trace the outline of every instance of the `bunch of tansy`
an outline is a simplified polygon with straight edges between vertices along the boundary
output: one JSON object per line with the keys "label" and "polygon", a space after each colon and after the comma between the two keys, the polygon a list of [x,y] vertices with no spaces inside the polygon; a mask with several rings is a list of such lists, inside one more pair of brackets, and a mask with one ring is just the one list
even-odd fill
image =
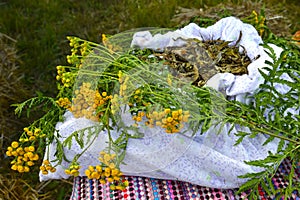
{"label": "bunch of tansy", "polygon": [[35,165],[35,162],[39,159],[39,155],[34,151],[36,150],[34,146],[20,146],[20,145],[17,141],[13,141],[9,147],[7,148],[6,155],[14,157],[14,160],[10,163],[12,164],[11,169],[14,170],[15,170],[21,173],[25,172],[29,172],[31,166]]}
{"label": "bunch of tansy", "polygon": [[141,111],[132,117],[132,119],[136,121],[136,126],[138,126],[138,122],[142,122],[144,115],[146,118],[145,125],[146,125],[151,128],[155,126],[155,125],[161,127],[165,129],[166,133],[176,133],[180,131],[184,126],[184,122],[187,122],[190,115],[189,111],[183,111],[182,109],[174,110],[169,109],[171,108],[167,108],[160,112],[156,111],[155,111],[144,113],[146,112]]}
{"label": "bunch of tansy", "polygon": [[22,173],[24,172],[28,172],[30,171],[30,167],[34,166],[39,159],[39,156],[34,145],[39,138],[43,138],[47,135],[43,133],[42,133],[41,129],[33,127],[31,130],[27,127],[24,128],[24,133],[23,133],[20,138],[18,143],[18,141],[13,141],[9,147],[7,148],[6,155],[11,157],[15,157],[11,163],[12,164],[11,169]]}
{"label": "bunch of tansy", "polygon": [[115,162],[116,154],[109,154],[103,151],[100,154],[99,160],[102,164],[94,166],[89,166],[87,170],[85,170],[85,175],[90,179],[98,179],[101,184],[105,184],[107,180],[110,184],[110,189],[115,190],[115,189],[119,189],[121,190],[125,188],[128,184],[128,182],[122,179],[122,175],[123,175],[115,165]]}

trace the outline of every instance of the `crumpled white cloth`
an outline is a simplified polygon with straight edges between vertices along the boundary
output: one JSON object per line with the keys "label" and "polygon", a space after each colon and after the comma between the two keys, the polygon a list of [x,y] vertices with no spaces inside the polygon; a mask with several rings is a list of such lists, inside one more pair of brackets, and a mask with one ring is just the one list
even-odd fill
{"label": "crumpled white cloth", "polygon": [[[128,145],[124,162],[121,166],[121,170],[126,175],[130,175],[143,176],[164,179],[170,179],[186,181],[199,185],[218,188],[236,188],[246,181],[237,177],[246,173],[257,172],[262,169],[247,165],[243,162],[248,160],[263,159],[267,156],[269,151],[275,152],[279,141],[276,139],[264,146],[261,146],[267,138],[263,135],[259,135],[254,138],[245,138],[241,144],[233,146],[237,138],[234,133],[240,130],[249,131],[249,129],[244,127],[235,126],[232,133],[228,135],[230,124],[226,124],[218,135],[217,132],[219,125],[212,127],[204,133],[197,132],[194,137],[188,137],[189,134],[166,134],[164,130],[158,127],[147,129],[140,128],[140,131],[144,133],[145,137],[140,139],[130,139]],[[247,103],[246,96],[255,93],[259,86],[264,81],[257,69],[266,67],[265,60],[272,61],[259,44],[263,42],[254,27],[239,20],[233,17],[229,17],[221,20],[214,25],[207,28],[200,28],[195,24],[191,24],[181,29],[161,35],[161,34],[152,36],[150,32],[145,31],[136,33],[133,38],[132,45],[142,48],[162,49],[168,46],[180,46],[184,44],[184,41],[177,38],[196,38],[201,40],[214,39],[219,39],[231,41],[234,45],[242,30],[242,37],[240,43],[247,50],[247,54],[253,61],[248,67],[249,74],[238,76],[228,73],[218,74],[210,79],[207,84],[218,90],[224,90],[229,97]],[[96,140],[84,154],[77,160],[81,163],[80,175],[84,176],[84,170],[90,165],[97,165],[99,161],[97,160],[100,151],[107,147],[107,143],[108,139],[107,132],[102,131]],[[65,113],[66,120],[57,124],[56,128],[61,136],[60,140],[62,141],[76,130],[95,125],[95,123],[84,118],[77,119],[69,112]],[[68,167],[69,163],[63,160],[62,165],[58,167],[56,172],[45,176],[40,173],[40,180],[67,178],[63,169]],[[66,157],[70,160],[82,150],[74,139],[70,150],[65,148]],[[50,160],[55,160],[56,144],[54,142],[45,153],[45,158],[49,152]],[[131,117],[127,112],[122,115],[123,120],[128,124],[133,123]],[[274,51],[279,55],[282,50],[273,44]],[[112,130],[113,139],[120,134],[116,130]],[[288,88],[281,87],[282,92]],[[260,55],[259,59],[255,60],[258,55]]]}

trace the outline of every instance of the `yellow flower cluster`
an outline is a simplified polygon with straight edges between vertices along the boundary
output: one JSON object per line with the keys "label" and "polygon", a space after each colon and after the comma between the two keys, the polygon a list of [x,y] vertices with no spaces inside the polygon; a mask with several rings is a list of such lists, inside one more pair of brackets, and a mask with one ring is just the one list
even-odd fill
{"label": "yellow flower cluster", "polygon": [[113,98],[111,100],[111,110],[112,114],[114,114],[119,111],[120,107],[119,102],[119,96],[116,94],[114,94]]}
{"label": "yellow flower cluster", "polygon": [[88,42],[84,41],[81,45],[80,52],[82,57],[83,56],[84,57],[88,55],[90,52],[91,47],[90,46]]}
{"label": "yellow flower cluster", "polygon": [[76,118],[82,117],[86,117],[88,119],[95,120],[93,121],[98,121],[102,113],[97,113],[97,109],[101,106],[106,106],[108,105],[108,101],[112,99],[112,96],[107,94],[108,93],[104,92],[103,91],[101,95],[98,90],[95,90],[91,89],[91,84],[89,83],[83,83],[79,90],[75,90],[75,98],[72,99],[73,103],[70,109]]}
{"label": "yellow flower cluster", "polygon": [[136,126],[138,126],[138,122],[141,122],[142,121],[144,116],[145,116],[145,112],[141,111],[139,112],[135,115],[133,115],[132,119],[136,122],[135,125]]}
{"label": "yellow flower cluster", "polygon": [[174,110],[172,112],[172,110],[168,108],[161,112],[154,111],[151,113],[147,113],[146,117],[149,119],[145,122],[147,126],[151,127],[155,126],[153,125],[159,126],[165,129],[166,133],[176,133],[180,131],[183,127],[183,122],[187,122],[189,117],[190,117],[189,111],[183,111],[182,109]]}
{"label": "yellow flower cluster", "polygon": [[263,16],[258,15],[256,12],[256,10],[255,12],[253,9],[252,14],[254,17],[254,21],[255,19],[256,26],[259,31],[261,37],[262,37],[265,29],[265,22],[266,18]]}
{"label": "yellow flower cluster", "polygon": [[42,166],[40,166],[40,169],[43,175],[47,175],[48,173],[49,172],[54,173],[56,170],[56,168],[52,166],[48,160],[44,160]]}
{"label": "yellow flower cluster", "polygon": [[64,98],[59,98],[56,102],[59,106],[64,108],[69,109],[71,108],[71,101],[66,97]]}
{"label": "yellow flower cluster", "polygon": [[41,129],[39,128],[34,128],[33,130],[29,130],[29,129],[30,128],[26,127],[23,129],[25,134],[24,134],[20,137],[19,142],[24,143],[29,141],[31,142],[37,140],[38,138],[42,138],[46,136],[46,134],[42,133]]}
{"label": "yellow flower cluster", "polygon": [[122,50],[122,48],[120,46],[114,45],[111,43],[105,34],[102,34],[102,41],[103,45],[107,48],[110,53],[114,53],[114,52]]}
{"label": "yellow flower cluster", "polygon": [[69,42],[70,47],[72,47],[71,51],[71,55],[68,55],[67,58],[67,62],[76,66],[76,68],[79,68],[83,65],[81,65],[83,58],[87,56],[92,48],[89,43],[89,42],[81,40],[81,39],[75,37],[71,37],[69,36],[66,38],[70,41]]}
{"label": "yellow flower cluster", "polygon": [[65,87],[69,87],[73,86],[74,80],[75,80],[75,76],[77,75],[76,73],[68,72],[66,70],[64,66],[57,66],[56,69],[57,69],[57,73],[56,80],[61,81],[61,82],[64,86]]}
{"label": "yellow flower cluster", "polygon": [[122,71],[119,71],[118,75],[119,79],[119,83],[121,84],[120,87],[119,95],[122,96],[126,96],[126,92],[128,85],[129,76],[123,74]]}
{"label": "yellow flower cluster", "polygon": [[102,164],[103,165],[89,166],[87,170],[85,170],[85,175],[90,179],[97,179],[99,180],[101,184],[106,184],[107,180],[110,184],[111,182],[110,189],[115,190],[121,190],[128,186],[128,182],[120,180],[123,174],[116,167],[114,163],[115,163],[115,159],[116,155],[114,154],[109,154],[103,151],[100,154],[99,160]]}
{"label": "yellow flower cluster", "polygon": [[30,146],[22,147],[17,141],[13,141],[9,147],[7,148],[6,155],[15,157],[13,161],[10,163],[12,164],[11,169],[17,171],[21,173],[25,172],[29,172],[31,166],[35,165],[35,160],[36,162],[39,158],[38,154],[35,152],[35,148],[34,146]]}
{"label": "yellow flower cluster", "polygon": [[69,168],[65,170],[65,172],[67,175],[76,176],[74,177],[79,176],[79,169],[81,168],[78,163],[77,164],[76,162],[72,164]]}

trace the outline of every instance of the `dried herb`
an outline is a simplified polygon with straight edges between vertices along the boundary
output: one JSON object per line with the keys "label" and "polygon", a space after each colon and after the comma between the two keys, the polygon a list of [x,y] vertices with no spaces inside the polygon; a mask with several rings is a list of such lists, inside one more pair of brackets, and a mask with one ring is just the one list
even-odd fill
{"label": "dried herb", "polygon": [[[228,45],[232,42],[218,39],[219,40],[213,40],[201,41],[194,39],[182,39],[187,42],[185,45],[178,47],[166,47],[163,53],[152,51],[152,54],[157,58],[154,62],[161,61],[165,65],[169,66],[172,74],[179,78],[192,82],[192,84],[200,87],[204,85],[208,79],[218,73],[223,73],[228,72],[237,75],[248,74],[247,67],[251,62],[244,47],[239,45],[238,45],[242,36],[242,31],[238,39],[234,45]],[[148,58],[149,54],[143,54],[139,57],[143,60],[147,60],[153,63],[153,59]],[[241,53],[239,50],[240,46],[243,50]]]}

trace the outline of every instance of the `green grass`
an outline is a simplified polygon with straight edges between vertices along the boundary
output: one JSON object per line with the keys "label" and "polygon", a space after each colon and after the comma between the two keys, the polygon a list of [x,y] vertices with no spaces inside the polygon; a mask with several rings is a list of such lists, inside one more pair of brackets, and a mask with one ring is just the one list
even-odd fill
{"label": "green grass", "polygon": [[[9,106],[14,103],[18,103],[30,97],[36,96],[37,91],[49,96],[53,96],[57,93],[55,80],[56,72],[55,66],[66,64],[66,56],[70,50],[66,36],[73,35],[90,41],[101,42],[101,33],[113,34],[137,27],[171,27],[176,25],[171,20],[175,14],[178,6],[189,8],[198,8],[208,6],[203,15],[225,14],[221,10],[226,4],[220,4],[221,0],[216,0],[212,2],[208,0],[197,0],[193,1],[187,0],[114,0],[108,1],[91,0],[87,1],[75,0],[5,0],[0,3],[0,32],[14,39],[13,40],[6,38],[0,41],[0,58],[10,58],[8,64],[4,65],[3,59],[0,64],[1,70],[0,82],[1,128],[0,132],[2,137],[0,145],[2,154],[10,142],[15,139],[22,128],[39,115],[39,112],[27,119],[17,119],[13,114],[13,109]],[[37,176],[22,176],[12,173],[8,167],[8,159],[0,155],[1,170],[0,184],[18,186],[5,190],[8,195],[10,190],[19,193],[18,199],[22,199],[21,191],[27,191],[25,185],[29,184],[36,198],[43,199],[67,199],[71,186],[70,182],[53,181],[49,183],[39,183]],[[276,7],[276,14],[287,16],[291,20],[283,19],[279,24],[274,23],[274,30],[293,33],[300,28],[299,22],[300,16],[299,10],[300,3],[292,0],[281,1],[271,0],[266,8]],[[232,2],[227,8],[229,14],[236,12],[251,12],[253,8],[259,13],[260,8],[251,5],[247,7],[245,1],[239,0],[227,0]],[[4,196],[0,192],[0,199],[14,199],[13,196]],[[214,6],[215,10],[210,7]]]}

